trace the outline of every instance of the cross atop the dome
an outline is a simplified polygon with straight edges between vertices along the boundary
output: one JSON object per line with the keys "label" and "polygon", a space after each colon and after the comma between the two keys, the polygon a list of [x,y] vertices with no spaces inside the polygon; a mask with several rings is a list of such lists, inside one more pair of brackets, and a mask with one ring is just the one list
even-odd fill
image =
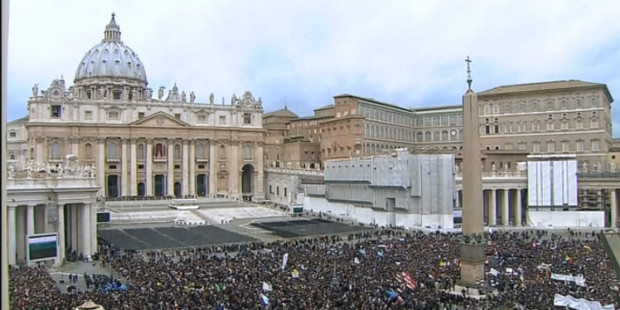
{"label": "cross atop the dome", "polygon": [[471,76],[470,63],[473,61],[471,60],[470,59],[468,55],[466,59],[467,60],[465,60],[467,64],[467,72],[468,76],[467,81],[469,90],[471,90],[471,85],[473,80],[472,80]]}

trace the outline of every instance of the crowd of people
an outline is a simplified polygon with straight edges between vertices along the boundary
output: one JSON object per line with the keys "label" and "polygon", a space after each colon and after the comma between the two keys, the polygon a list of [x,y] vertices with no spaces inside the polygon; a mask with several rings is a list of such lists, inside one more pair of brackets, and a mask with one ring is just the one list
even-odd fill
{"label": "crowd of people", "polygon": [[[598,234],[557,233],[541,231],[496,231],[488,236],[485,268],[486,280],[478,285],[487,298],[478,298],[478,292],[453,290],[460,278],[460,262],[459,258],[460,234],[380,228],[348,235],[325,236],[276,242],[255,242],[227,247],[214,247],[180,250],[173,253],[153,252],[123,252],[103,243],[99,258],[107,262],[126,287],[124,291],[95,289],[73,294],[62,293],[43,267],[11,267],[10,280],[12,309],[73,309],[88,299],[108,309],[388,309],[557,309],[553,306],[554,294],[569,295],[619,307],[618,281]],[[550,274],[584,275],[585,287],[570,281],[555,281]]]}

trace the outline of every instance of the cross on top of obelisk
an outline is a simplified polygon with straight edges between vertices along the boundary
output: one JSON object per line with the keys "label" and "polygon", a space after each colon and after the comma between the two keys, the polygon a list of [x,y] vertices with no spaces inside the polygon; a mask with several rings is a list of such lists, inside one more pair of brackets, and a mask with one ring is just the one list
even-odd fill
{"label": "cross on top of obelisk", "polygon": [[468,76],[467,81],[469,90],[471,90],[471,85],[473,80],[472,80],[471,76],[470,63],[473,61],[471,60],[470,59],[468,55],[465,61],[467,62],[467,72]]}

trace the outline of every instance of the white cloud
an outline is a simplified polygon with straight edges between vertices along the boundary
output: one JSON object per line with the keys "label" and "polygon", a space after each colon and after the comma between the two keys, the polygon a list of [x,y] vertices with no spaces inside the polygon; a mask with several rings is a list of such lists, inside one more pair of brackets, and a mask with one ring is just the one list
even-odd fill
{"label": "white cloud", "polygon": [[[266,111],[282,108],[285,99],[298,115],[310,115],[313,109],[331,102],[333,95],[351,93],[409,107],[458,104],[466,86],[465,57],[469,54],[474,61],[472,69],[475,89],[482,90],[501,85],[564,79],[577,79],[608,84],[612,95],[620,93],[620,81],[612,68],[620,66],[620,23],[615,22],[620,6],[616,1],[601,1],[594,5],[586,1],[377,1],[286,1],[282,0],[252,1],[91,1],[63,0],[57,1],[21,0],[11,2],[9,50],[9,120],[25,115],[25,106],[32,84],[40,83],[42,89],[62,73],[69,83],[83,54],[100,41],[111,12],[115,12],[124,42],[137,52],[145,65],[150,86],[155,89],[162,85],[169,87],[176,81],[181,89],[196,92],[198,101],[206,101],[211,91],[219,98],[239,94],[248,89],[262,97]],[[613,120],[620,119],[620,109],[613,109]],[[614,126],[615,136],[620,136],[620,128]]]}

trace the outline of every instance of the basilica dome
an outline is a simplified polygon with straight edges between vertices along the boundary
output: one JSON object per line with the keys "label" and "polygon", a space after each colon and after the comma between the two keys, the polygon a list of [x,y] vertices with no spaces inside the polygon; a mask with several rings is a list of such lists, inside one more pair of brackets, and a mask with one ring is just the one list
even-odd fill
{"label": "basilica dome", "polygon": [[95,79],[108,78],[116,79],[121,78],[127,81],[140,84],[144,87],[148,83],[144,66],[136,53],[121,41],[121,35],[120,28],[116,23],[114,13],[111,20],[106,27],[104,34],[104,38],[101,42],[90,49],[83,58],[77,68],[74,81],[77,83],[81,82],[92,81]]}

